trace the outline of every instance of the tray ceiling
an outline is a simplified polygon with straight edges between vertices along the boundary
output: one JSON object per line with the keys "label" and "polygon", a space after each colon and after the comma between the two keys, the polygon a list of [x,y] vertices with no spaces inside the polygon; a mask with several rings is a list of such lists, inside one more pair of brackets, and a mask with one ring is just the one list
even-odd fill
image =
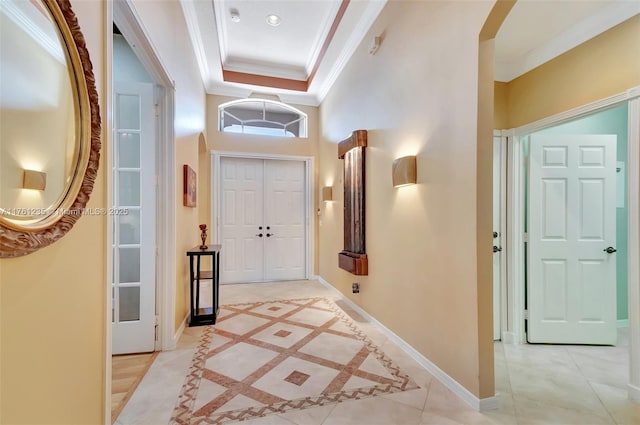
{"label": "tray ceiling", "polygon": [[[180,0],[207,93],[244,98],[256,92],[268,95],[277,95],[285,103],[319,105],[357,47],[363,41],[371,26],[388,0]],[[496,37],[496,80],[508,82],[607,30],[640,12],[640,0],[518,0]],[[268,15],[276,15],[280,21],[278,26],[268,25]],[[371,39],[379,34],[370,34]]]}

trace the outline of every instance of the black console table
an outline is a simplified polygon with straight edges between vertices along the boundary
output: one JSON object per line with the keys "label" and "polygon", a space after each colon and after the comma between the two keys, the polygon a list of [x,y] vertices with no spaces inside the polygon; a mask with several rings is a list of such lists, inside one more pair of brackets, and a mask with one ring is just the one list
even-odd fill
{"label": "black console table", "polygon": [[[189,326],[197,326],[215,324],[219,306],[219,266],[221,245],[208,245],[205,249],[201,249],[199,245],[189,250],[186,254],[189,258],[190,266],[190,313]],[[200,280],[210,280],[212,284],[212,295],[211,306],[204,307],[200,307]],[[201,258],[205,256],[211,256],[212,270],[201,270]]]}

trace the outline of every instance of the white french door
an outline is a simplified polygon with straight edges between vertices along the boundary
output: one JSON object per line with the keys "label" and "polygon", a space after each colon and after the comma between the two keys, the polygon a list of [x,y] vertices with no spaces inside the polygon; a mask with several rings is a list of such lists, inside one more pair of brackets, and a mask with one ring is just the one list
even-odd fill
{"label": "white french door", "polygon": [[113,259],[112,354],[118,354],[155,351],[155,271],[156,267],[155,238],[155,120],[153,100],[153,84],[147,83],[115,82],[114,110],[113,189],[113,205],[109,212],[113,214]]}
{"label": "white french door", "polygon": [[529,244],[527,289],[529,317],[527,334],[529,342],[588,344],[616,344],[616,257],[615,253],[616,233],[616,135],[553,136],[545,135],[531,135],[529,194],[529,218],[528,222]]}
{"label": "white french door", "polygon": [[220,239],[222,246],[220,283],[233,283],[263,281],[304,279],[306,274],[306,256],[305,163],[300,161],[223,157],[220,162],[221,207],[220,212]]}

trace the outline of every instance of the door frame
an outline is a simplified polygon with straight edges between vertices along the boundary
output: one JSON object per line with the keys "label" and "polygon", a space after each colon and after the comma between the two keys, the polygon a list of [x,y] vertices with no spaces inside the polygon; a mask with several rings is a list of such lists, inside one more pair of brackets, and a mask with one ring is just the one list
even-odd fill
{"label": "door frame", "polygon": [[[507,311],[513,313],[508,316],[505,342],[526,344],[524,328],[525,312],[524,287],[525,279],[524,264],[525,260],[524,249],[526,241],[524,230],[525,201],[524,196],[525,183],[523,146],[526,136],[534,132],[583,117],[624,103],[628,103],[627,184],[628,206],[628,258],[640,259],[640,85],[622,93],[563,112],[517,128],[499,131],[508,141],[508,155],[507,232],[508,294]],[[637,261],[628,261],[629,336],[629,348],[630,368],[628,389],[629,398],[640,402],[640,268]]]}
{"label": "door frame", "polygon": [[499,167],[500,171],[499,183],[500,193],[500,204],[499,208],[501,212],[499,225],[500,241],[503,250],[501,254],[500,267],[500,281],[499,285],[500,297],[500,306],[496,309],[494,305],[494,314],[497,312],[499,316],[500,332],[500,340],[504,341],[506,332],[508,328],[507,277],[507,248],[508,244],[507,231],[507,201],[506,197],[507,191],[507,137],[503,135],[501,130],[494,130],[494,139],[499,136],[500,140],[500,163]]}
{"label": "door frame", "polygon": [[[103,155],[102,162],[110,165],[113,157],[113,135],[110,130],[113,126],[113,54],[112,27],[115,22],[141,62],[154,81],[157,105],[156,114],[156,176],[157,203],[162,199],[175,200],[176,186],[174,131],[175,85],[156,50],[153,46],[137,12],[129,0],[104,1],[105,12],[104,34],[105,46],[105,109],[103,113],[104,132]],[[176,288],[175,283],[176,270],[175,255],[175,202],[165,202],[162,208],[157,208],[156,225],[156,316],[158,316],[158,339],[156,343],[156,350],[169,350],[175,348],[180,333],[174,333]],[[105,344],[106,350],[104,374],[105,392],[104,418],[106,424],[111,424],[111,358],[112,354],[111,307],[112,303],[111,280],[113,261],[111,250],[113,217],[107,216],[105,256],[105,291],[106,295],[105,316]],[[112,167],[106,167],[106,196],[108,206],[113,203]]]}
{"label": "door frame", "polygon": [[221,185],[220,175],[222,158],[240,158],[264,160],[279,160],[303,162],[305,166],[305,218],[306,222],[305,227],[306,246],[305,265],[305,279],[310,280],[313,276],[315,252],[315,243],[316,215],[314,214],[315,208],[315,178],[314,174],[315,166],[315,158],[308,156],[300,156],[258,153],[233,152],[210,150],[211,164],[211,186],[212,190],[211,203],[211,214],[210,221],[212,224],[214,232],[212,236],[216,244],[220,244],[220,229],[221,203],[220,199]]}

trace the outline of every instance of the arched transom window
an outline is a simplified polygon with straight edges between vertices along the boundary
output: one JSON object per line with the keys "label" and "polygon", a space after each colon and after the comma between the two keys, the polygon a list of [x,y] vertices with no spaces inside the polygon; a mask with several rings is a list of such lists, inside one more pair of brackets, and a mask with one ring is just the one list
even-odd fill
{"label": "arched transom window", "polygon": [[251,98],[227,102],[219,106],[219,130],[225,132],[284,137],[294,137],[307,138],[307,115],[303,112],[286,104],[272,100]]}

